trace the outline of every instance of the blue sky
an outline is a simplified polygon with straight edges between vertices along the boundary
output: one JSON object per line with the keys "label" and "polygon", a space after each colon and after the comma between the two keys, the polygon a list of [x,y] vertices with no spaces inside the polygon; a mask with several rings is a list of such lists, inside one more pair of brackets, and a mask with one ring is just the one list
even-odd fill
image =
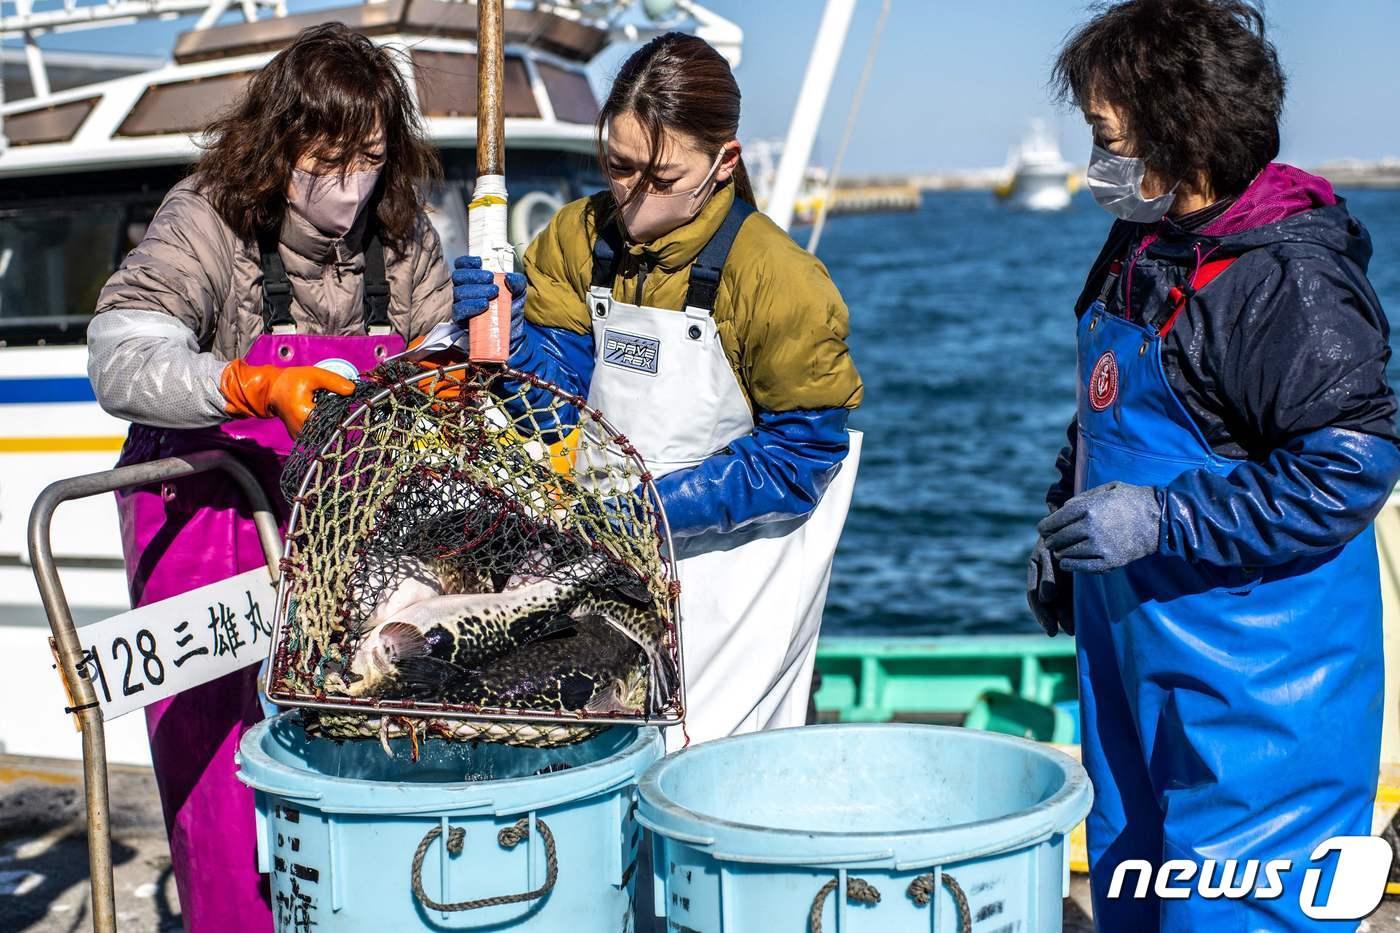
{"label": "blue sky", "polygon": [[[1057,46],[1072,28],[1089,17],[1084,0],[895,0],[848,159],[850,171],[900,171],[997,165],[1032,115],[1056,116],[1065,155],[1074,160],[1086,159],[1089,140],[1080,116],[1057,111],[1049,100],[1045,83]],[[1306,165],[1341,157],[1375,158],[1400,154],[1400,79],[1395,68],[1400,39],[1400,4],[1394,0],[1277,0],[1264,6],[1272,36],[1290,79],[1282,158]],[[706,5],[740,23],[746,30],[745,61],[738,72],[745,97],[745,132],[780,135],[797,92],[823,3],[818,0],[711,0]],[[860,0],[817,149],[828,161],[836,148],[881,0]]]}
{"label": "blue sky", "polygon": [[[1066,156],[1080,161],[1088,149],[1088,135],[1078,115],[1056,111],[1045,92],[1048,70],[1060,40],[1088,15],[1085,0],[895,0],[848,160],[846,172],[915,172],[999,165],[1032,116],[1054,118]],[[1395,72],[1400,32],[1400,3],[1395,0],[1275,0],[1264,8],[1290,80],[1282,158],[1307,167],[1334,158],[1400,156],[1400,79]],[[700,0],[716,12],[737,21],[746,32],[744,60],[738,74],[744,94],[743,136],[783,136],[823,6],[822,0]],[[816,148],[816,161],[830,162],[837,145],[881,0],[860,0]],[[159,53],[167,50],[175,27],[162,24],[124,29],[120,47],[135,52]],[[112,35],[80,32],[57,36],[45,46],[112,49]],[[292,11],[338,4],[336,0],[291,0]],[[604,85],[613,62],[604,62],[597,71]]]}

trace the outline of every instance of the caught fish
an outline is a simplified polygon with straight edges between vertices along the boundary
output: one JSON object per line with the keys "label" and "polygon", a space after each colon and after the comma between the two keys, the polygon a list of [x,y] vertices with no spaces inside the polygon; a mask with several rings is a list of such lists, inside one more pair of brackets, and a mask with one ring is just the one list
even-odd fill
{"label": "caught fish", "polygon": [[366,555],[364,569],[366,589],[378,594],[378,598],[365,620],[362,629],[371,629],[393,617],[414,604],[447,592],[441,569],[426,561],[404,555],[389,557]]}
{"label": "caught fish", "polygon": [[404,678],[436,680],[430,671],[435,665],[445,664],[468,670],[478,669],[525,643],[571,627],[574,623],[567,613],[582,595],[580,585],[542,581],[527,587],[503,593],[443,595],[418,602],[373,628],[357,644],[348,671],[346,692],[351,696],[369,696],[383,693],[387,684]]}
{"label": "caught fish", "polygon": [[578,712],[595,715],[635,715],[644,701],[645,664],[642,650],[608,622],[596,616],[585,615],[574,619],[575,627],[568,632],[524,645],[480,671],[438,669],[443,679],[436,683],[419,685],[424,692],[450,702],[487,707]]}
{"label": "caught fish", "polygon": [[601,620],[632,642],[645,654],[649,667],[647,712],[654,715],[664,709],[675,694],[679,681],[679,672],[672,655],[665,644],[666,627],[663,618],[655,611],[653,602],[633,603],[590,595],[579,602],[573,612],[575,618],[589,617]]}

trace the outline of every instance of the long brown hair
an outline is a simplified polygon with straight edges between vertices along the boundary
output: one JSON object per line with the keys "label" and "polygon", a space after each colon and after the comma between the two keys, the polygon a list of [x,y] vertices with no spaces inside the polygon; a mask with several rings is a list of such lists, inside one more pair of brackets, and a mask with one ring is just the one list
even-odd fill
{"label": "long brown hair", "polygon": [[[662,154],[664,135],[668,131],[689,136],[711,159],[717,158],[723,145],[737,137],[740,115],[741,93],[728,63],[710,44],[695,36],[672,32],[653,39],[631,55],[621,68],[597,119],[597,143],[599,159],[605,175],[607,171],[603,134],[610,119],[625,112],[635,117],[648,135],[650,146],[649,161],[621,209],[641,195],[655,180],[657,166]],[[756,200],[742,157],[732,177],[737,196],[753,204]]]}
{"label": "long brown hair", "polygon": [[252,78],[243,97],[225,114],[210,125],[205,150],[194,169],[202,189],[226,223],[245,240],[279,227],[287,205],[286,191],[299,156],[313,151],[321,163],[344,170],[382,127],[385,160],[375,196],[375,207],[382,237],[399,246],[413,234],[423,205],[415,183],[442,177],[437,151],[427,139],[415,103],[392,53],[336,22],[306,29]]}

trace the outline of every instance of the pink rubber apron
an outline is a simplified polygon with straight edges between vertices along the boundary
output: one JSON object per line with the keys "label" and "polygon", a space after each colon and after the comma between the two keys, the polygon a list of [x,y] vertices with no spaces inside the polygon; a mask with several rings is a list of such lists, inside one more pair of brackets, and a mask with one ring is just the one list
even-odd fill
{"label": "pink rubber apron", "polygon": [[[172,865],[186,930],[192,933],[259,933],[275,928],[266,879],[257,872],[253,792],[235,779],[234,752],[243,733],[263,717],[254,682],[259,667],[253,665],[145,708],[154,766],[170,841]],[[217,472],[118,494],[118,507],[132,606],[143,606],[255,568],[266,563],[249,510],[239,490]],[[287,507],[278,490],[278,478],[292,441],[280,420],[238,419],[206,430],[168,430],[133,424],[118,463],[125,465],[203,450],[220,449],[232,452],[260,479],[285,527]],[[271,333],[258,337],[243,359],[250,364],[285,367],[322,364],[336,372],[368,370],[404,347],[403,338],[393,334],[329,337]],[[244,650],[265,656],[268,646],[249,644]]]}

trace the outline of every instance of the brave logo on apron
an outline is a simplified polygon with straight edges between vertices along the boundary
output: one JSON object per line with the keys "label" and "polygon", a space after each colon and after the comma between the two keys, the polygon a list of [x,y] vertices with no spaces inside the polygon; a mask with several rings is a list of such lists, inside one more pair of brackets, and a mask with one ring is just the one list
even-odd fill
{"label": "brave logo on apron", "polygon": [[660,342],[656,339],[608,329],[604,333],[604,344],[602,357],[604,363],[652,375],[658,374],[658,366]]}
{"label": "brave logo on apron", "polygon": [[1088,400],[1094,411],[1104,411],[1117,399],[1119,384],[1119,373],[1115,355],[1112,350],[1104,352],[1097,361],[1090,377],[1088,389]]}

